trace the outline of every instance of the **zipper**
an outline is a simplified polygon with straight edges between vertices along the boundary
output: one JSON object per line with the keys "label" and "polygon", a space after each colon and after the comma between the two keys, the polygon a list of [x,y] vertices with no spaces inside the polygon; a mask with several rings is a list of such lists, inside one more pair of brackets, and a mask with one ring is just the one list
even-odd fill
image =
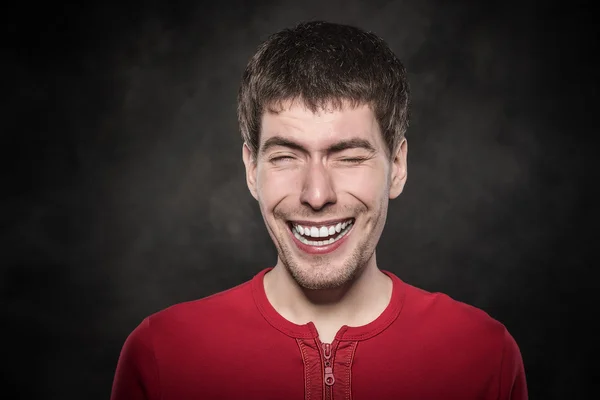
{"label": "zipper", "polygon": [[322,343],[323,355],[324,374],[325,394],[325,399],[332,400],[332,387],[335,382],[335,379],[333,373],[333,366],[331,358],[332,354],[331,344],[327,343]]}

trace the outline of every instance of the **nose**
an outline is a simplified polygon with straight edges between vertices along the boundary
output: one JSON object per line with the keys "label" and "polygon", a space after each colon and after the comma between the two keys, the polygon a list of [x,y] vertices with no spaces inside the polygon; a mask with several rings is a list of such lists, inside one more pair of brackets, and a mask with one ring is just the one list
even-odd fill
{"label": "nose", "polygon": [[320,210],[328,204],[334,204],[337,200],[335,189],[330,175],[326,167],[320,162],[315,162],[308,165],[304,178],[303,187],[300,198],[300,201],[304,204],[308,205],[315,210]]}

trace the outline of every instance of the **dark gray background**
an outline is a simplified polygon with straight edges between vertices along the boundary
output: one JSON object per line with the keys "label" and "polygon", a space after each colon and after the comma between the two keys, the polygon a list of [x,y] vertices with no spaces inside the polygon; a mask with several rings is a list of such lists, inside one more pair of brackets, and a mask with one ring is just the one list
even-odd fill
{"label": "dark gray background", "polygon": [[598,182],[591,172],[593,126],[584,119],[593,109],[596,73],[590,61],[592,33],[582,4],[463,1],[336,1],[241,2],[124,2],[117,6],[94,1],[77,7],[58,4],[12,6],[4,13],[2,167],[2,250],[1,287],[3,331],[3,389],[18,398],[107,399],[121,346],[128,334],[146,315],[178,302],[199,298],[241,283],[275,261],[275,254],[258,209],[245,184],[235,112],[238,80],[255,47],[270,33],[303,20],[324,19],[357,25],[380,34],[407,65],[413,94],[412,121],[409,131],[409,179],[404,193],[390,205],[388,223],[378,250],[379,266],[428,291],[440,291],[481,308],[506,325],[521,347],[532,398],[555,399],[588,398],[592,365],[586,362],[594,336],[590,328],[598,313],[590,311],[594,289],[591,222],[598,216],[589,198]]}

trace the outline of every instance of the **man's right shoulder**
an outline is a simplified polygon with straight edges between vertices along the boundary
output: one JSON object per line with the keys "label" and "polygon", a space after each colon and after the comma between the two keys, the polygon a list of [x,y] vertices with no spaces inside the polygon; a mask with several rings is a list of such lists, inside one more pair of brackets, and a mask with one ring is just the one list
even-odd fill
{"label": "man's right shoulder", "polygon": [[159,398],[162,388],[159,383],[163,379],[167,382],[177,381],[177,375],[185,376],[185,371],[190,371],[190,366],[199,371],[214,366],[206,361],[222,359],[222,348],[232,343],[244,343],[249,334],[256,336],[261,335],[268,324],[264,319],[255,304],[251,280],[230,289],[199,299],[176,304],[148,316],[142,320],[128,336],[121,351],[113,391],[113,398],[150,398],[148,393],[152,393],[153,398]]}
{"label": "man's right shoulder", "polygon": [[151,325],[158,326],[165,324],[186,324],[192,322],[201,320],[205,322],[232,318],[238,314],[247,312],[255,308],[250,280],[229,289],[221,291],[203,298],[188,301],[175,304],[148,316]]}
{"label": "man's right shoulder", "polygon": [[253,296],[251,281],[247,281],[237,286],[200,299],[178,303],[147,316],[136,328],[131,335],[133,341],[136,336],[139,340],[143,337],[156,343],[168,338],[169,341],[188,340],[193,337],[198,338],[219,335],[219,332],[235,330],[252,320],[256,319],[259,315]]}

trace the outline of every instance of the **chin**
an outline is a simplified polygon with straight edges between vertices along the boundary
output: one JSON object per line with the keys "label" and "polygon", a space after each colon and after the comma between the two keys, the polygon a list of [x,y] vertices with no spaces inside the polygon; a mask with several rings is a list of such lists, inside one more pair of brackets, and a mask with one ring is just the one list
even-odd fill
{"label": "chin", "polygon": [[297,263],[285,263],[286,268],[298,285],[304,289],[313,290],[324,290],[337,289],[342,287],[353,281],[360,269],[359,264],[352,262],[347,262],[339,266],[333,266],[327,263],[307,266],[301,266]]}

